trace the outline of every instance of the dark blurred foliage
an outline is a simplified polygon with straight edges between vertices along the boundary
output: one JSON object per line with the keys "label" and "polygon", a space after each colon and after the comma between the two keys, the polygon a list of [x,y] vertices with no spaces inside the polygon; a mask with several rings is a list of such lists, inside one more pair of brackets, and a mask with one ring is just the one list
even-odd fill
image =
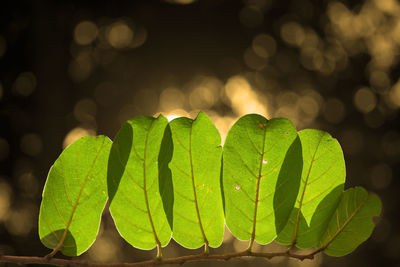
{"label": "dark blurred foliage", "polygon": [[[347,187],[360,185],[378,194],[383,202],[383,213],[371,238],[350,255],[342,258],[335,258],[319,255],[316,260],[301,262],[281,258],[268,261],[257,259],[235,260],[225,263],[193,263],[188,265],[209,266],[300,265],[313,266],[399,266],[400,253],[399,204],[400,144],[399,119],[400,97],[399,64],[400,42],[400,3],[394,0],[338,1],[297,0],[287,1],[259,0],[232,1],[222,0],[175,0],[165,1],[138,0],[130,1],[2,1],[0,11],[0,251],[5,254],[26,255],[44,255],[49,252],[40,242],[37,232],[37,221],[42,189],[49,169],[64,147],[83,135],[106,134],[112,138],[125,120],[138,115],[153,115],[161,112],[171,118],[178,116],[194,116],[202,109],[211,117],[224,138],[232,123],[246,113],[257,112],[269,118],[282,116],[291,119],[298,128],[316,128],[328,131],[342,144],[347,165]],[[81,257],[88,260],[101,262],[134,261],[154,257],[154,251],[142,252],[125,243],[115,230],[110,215],[105,213],[99,237],[92,248]],[[213,250],[220,253],[246,248],[246,243],[234,239],[227,230],[223,247]],[[163,253],[168,257],[200,252],[185,250],[172,241]],[[273,243],[264,247],[256,246],[257,251],[272,251],[285,249]]]}

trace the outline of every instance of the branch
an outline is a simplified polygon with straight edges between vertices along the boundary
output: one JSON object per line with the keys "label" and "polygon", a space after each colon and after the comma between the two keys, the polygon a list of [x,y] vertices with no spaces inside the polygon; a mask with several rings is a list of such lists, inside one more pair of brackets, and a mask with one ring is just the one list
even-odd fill
{"label": "branch", "polygon": [[19,256],[0,255],[0,262],[4,262],[22,264],[42,264],[49,265],[72,266],[106,267],[135,267],[170,264],[181,264],[194,261],[226,261],[233,258],[250,257],[257,257],[269,259],[280,256],[283,257],[294,258],[302,261],[306,259],[313,259],[315,255],[322,250],[318,250],[310,254],[302,255],[285,252],[271,253],[252,252],[245,250],[246,251],[216,255],[211,255],[203,254],[184,256],[173,258],[148,260],[139,262],[129,263],[115,263],[107,264],[86,262],[84,261],[41,257]]}

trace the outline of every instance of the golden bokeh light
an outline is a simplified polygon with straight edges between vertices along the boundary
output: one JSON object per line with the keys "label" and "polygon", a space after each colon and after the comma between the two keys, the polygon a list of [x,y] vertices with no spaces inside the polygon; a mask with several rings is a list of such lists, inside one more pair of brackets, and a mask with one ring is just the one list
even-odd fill
{"label": "golden bokeh light", "polygon": [[37,178],[34,175],[32,171],[26,171],[21,174],[18,178],[18,183],[19,187],[25,196],[32,197],[32,198],[36,197],[39,192],[40,188]]}
{"label": "golden bokeh light", "polygon": [[68,69],[70,76],[73,81],[78,83],[83,81],[89,77],[93,69],[93,61],[92,56],[90,50],[81,50],[77,55],[75,59],[71,61]]}
{"label": "golden bokeh light", "polygon": [[8,183],[2,178],[0,178],[0,222],[1,222],[6,220],[9,213],[9,210],[11,202],[12,193],[12,189]]}
{"label": "golden bokeh light", "polygon": [[75,27],[74,32],[74,39],[77,44],[82,45],[88,45],[92,43],[96,38],[98,33],[98,28],[96,24],[94,22],[90,21],[82,21]]}
{"label": "golden bokeh light", "polygon": [[113,23],[115,24],[110,25],[107,33],[107,38],[110,45],[115,48],[120,49],[126,48],[130,46],[132,42],[134,34],[131,28],[124,21],[120,21],[118,22]]}
{"label": "golden bokeh light", "polygon": [[376,107],[377,101],[376,95],[368,88],[367,87],[363,87],[359,89],[358,89],[354,96],[354,97],[353,101],[355,106],[360,112],[364,113],[368,113],[370,112]]}
{"label": "golden bokeh light", "polygon": [[3,57],[3,56],[6,52],[7,45],[6,41],[2,35],[0,35],[0,58]]}
{"label": "golden bokeh light", "polygon": [[159,107],[162,112],[170,112],[171,110],[178,109],[184,109],[185,103],[186,103],[186,99],[185,95],[182,91],[175,87],[168,87],[161,92],[160,97]]}
{"label": "golden bokeh light", "polygon": [[266,104],[259,101],[262,99],[258,93],[254,90],[246,78],[239,75],[229,78],[225,86],[225,91],[226,95],[230,101],[232,108],[236,115],[241,116],[250,113],[257,113],[262,115],[268,117]]}
{"label": "golden bokeh light", "polygon": [[14,89],[16,93],[22,96],[26,97],[32,94],[36,87],[37,83],[36,76],[31,72],[22,72],[17,78],[14,83]]}
{"label": "golden bokeh light", "polygon": [[96,135],[96,131],[92,129],[88,129],[80,127],[76,127],[68,132],[68,133],[65,137],[63,143],[63,147],[64,149],[71,144],[80,138],[84,136],[94,136]]}
{"label": "golden bokeh light", "polygon": [[35,156],[39,155],[42,151],[43,147],[43,143],[39,135],[33,133],[29,133],[22,136],[20,143],[20,147],[22,151],[26,154],[30,156]]}
{"label": "golden bokeh light", "polygon": [[267,34],[259,34],[253,38],[252,44],[252,48],[255,54],[260,57],[263,58],[268,58],[274,56],[276,52],[277,46],[276,42],[274,38]]}
{"label": "golden bokeh light", "polygon": [[400,80],[394,84],[389,93],[389,97],[388,101],[395,106],[395,107],[400,108]]}
{"label": "golden bokeh light", "polygon": [[373,166],[370,172],[370,177],[372,185],[377,189],[384,189],[388,187],[391,183],[392,179],[392,170],[391,168],[388,164],[382,163]]}
{"label": "golden bokeh light", "polygon": [[23,207],[16,208],[10,211],[6,221],[5,222],[5,226],[8,232],[12,235],[19,236],[23,237],[28,235],[32,229],[34,225],[38,211],[36,205],[32,204],[27,204]]}
{"label": "golden bokeh light", "polygon": [[113,238],[108,236],[103,234],[103,235],[96,239],[96,241],[93,245],[88,252],[88,255],[91,259],[102,262],[109,262],[120,256],[119,250],[121,250],[116,242],[115,238]]}
{"label": "golden bokeh light", "polygon": [[302,26],[299,24],[295,22],[288,22],[284,24],[283,24],[280,31],[281,37],[285,42],[291,45],[297,46],[301,46],[303,42],[305,39],[305,32]]}
{"label": "golden bokeh light", "polygon": [[75,104],[73,112],[74,116],[79,122],[83,123],[87,123],[91,124],[95,123],[95,120],[97,108],[95,101],[89,98],[85,98],[80,100]]}
{"label": "golden bokeh light", "polygon": [[218,98],[220,94],[220,89],[222,86],[222,84],[217,82],[213,85],[211,81],[209,84],[205,83],[198,86],[193,89],[192,90],[189,96],[189,100],[190,106],[194,109],[201,109],[203,110],[211,108],[218,100]]}

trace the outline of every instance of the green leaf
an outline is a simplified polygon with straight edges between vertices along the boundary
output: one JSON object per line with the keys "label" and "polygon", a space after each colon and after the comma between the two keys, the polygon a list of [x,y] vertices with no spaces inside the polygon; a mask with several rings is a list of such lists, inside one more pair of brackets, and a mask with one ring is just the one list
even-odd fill
{"label": "green leaf", "polygon": [[223,238],[224,226],[224,219],[220,186],[221,154],[222,150],[221,145],[221,139],[219,133],[211,121],[204,113],[200,112],[195,120],[181,117],[170,122],[173,144],[173,156],[170,165],[174,188],[173,227],[173,238],[181,245],[188,248],[198,248],[204,244],[207,252],[208,246],[217,247],[221,244]]}
{"label": "green leaf", "polygon": [[339,202],[345,180],[345,166],[342,149],[336,139],[332,138],[328,133],[322,131],[311,129],[306,129],[298,133],[301,141],[303,157],[303,169],[301,177],[301,183],[295,207],[292,212],[288,223],[278,237],[277,242],[282,244],[295,246],[305,249],[316,245],[328,223]]}
{"label": "green leaf", "polygon": [[107,200],[106,184],[107,164],[110,149],[112,142],[108,137],[102,136],[95,137],[83,137],[79,139],[64,150],[51,168],[44,188],[39,217],[39,235],[42,243],[47,247],[53,249],[52,256],[59,250],[65,255],[70,256],[76,256],[81,254],[87,250],[95,240],[99,229],[101,215]]}
{"label": "green leaf", "polygon": [[224,147],[223,158],[223,190],[225,201],[226,224],[233,235],[240,240],[250,240],[249,251],[254,240],[261,244],[270,243],[284,227],[293,208],[298,192],[302,167],[301,148],[296,129],[288,119],[274,119],[268,120],[259,115],[251,114],[241,118],[236,122],[228,133]]}
{"label": "green leaf", "polygon": [[374,216],[380,216],[381,208],[381,201],[375,194],[369,194],[363,187],[355,187],[345,191],[335,212],[331,218],[329,224],[322,237],[319,244],[319,248],[324,251],[325,254],[338,257],[346,255],[355,250],[358,246],[369,238],[375,226],[372,220]]}
{"label": "green leaf", "polygon": [[172,201],[173,201],[171,176],[168,166],[172,153],[170,132],[167,119],[161,115],[157,118],[141,116],[128,121],[122,127],[114,140],[110,155],[108,173],[108,188],[110,199],[110,211],[120,235],[129,243],[135,247],[142,249],[150,249],[167,245],[171,239]]}

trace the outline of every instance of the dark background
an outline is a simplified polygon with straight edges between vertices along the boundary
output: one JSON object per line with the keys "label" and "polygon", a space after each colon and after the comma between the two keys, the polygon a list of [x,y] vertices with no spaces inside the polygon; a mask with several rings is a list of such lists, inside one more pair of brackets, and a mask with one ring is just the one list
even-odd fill
{"label": "dark background", "polygon": [[[342,1],[299,0],[285,1],[263,0],[232,1],[222,0],[175,0],[167,1],[138,0],[124,1],[2,1],[0,13],[0,253],[14,255],[45,255],[50,251],[40,244],[37,231],[37,221],[42,190],[49,169],[64,147],[83,135],[105,134],[113,138],[124,121],[135,116],[162,113],[168,116],[195,116],[200,109],[211,117],[224,138],[232,123],[244,114],[255,112],[268,117],[288,117],[299,129],[316,128],[327,131],[337,138],[343,147],[347,168],[347,187],[359,185],[378,194],[383,201],[383,213],[371,238],[348,256],[339,259],[320,255],[313,261],[245,259],[219,263],[191,263],[187,265],[232,265],[331,266],[399,266],[400,250],[399,210],[400,134],[398,127],[400,102],[399,62],[400,42],[400,2],[393,0]],[[100,262],[135,261],[154,257],[154,251],[144,252],[134,249],[119,237],[108,214],[104,214],[100,235],[93,247],[80,258]],[[223,246],[213,251],[224,252],[244,249],[248,243],[237,241],[227,232]],[[172,241],[163,254],[168,257],[200,252],[185,250]],[[258,251],[284,250],[274,243],[265,247],[257,246]]]}

